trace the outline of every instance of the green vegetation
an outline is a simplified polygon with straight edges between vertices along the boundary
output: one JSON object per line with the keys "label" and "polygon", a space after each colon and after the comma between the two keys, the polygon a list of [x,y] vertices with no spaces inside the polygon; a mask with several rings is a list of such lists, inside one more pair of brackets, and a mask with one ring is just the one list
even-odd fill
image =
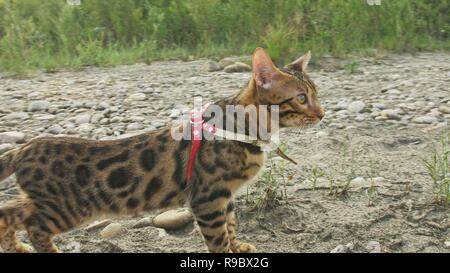
{"label": "green vegetation", "polygon": [[343,66],[344,69],[348,71],[352,74],[358,73],[360,72],[359,67],[360,69],[360,63],[356,61],[351,61],[353,62],[348,63]]}
{"label": "green vegetation", "polygon": [[403,0],[389,1],[381,0],[381,5],[368,5],[366,0],[238,0],[82,0],[79,6],[68,5],[65,0],[0,0],[0,70],[20,72],[36,68],[50,70],[62,67],[80,67],[86,65],[103,65],[124,63],[147,62],[157,59],[182,58],[187,59],[205,56],[219,57],[231,54],[249,54],[257,46],[266,47],[276,62],[282,62],[310,49],[316,54],[343,54],[349,52],[363,52],[374,48],[383,50],[402,51],[449,49],[450,24],[448,18],[449,2],[445,0]]}
{"label": "green vegetation", "polygon": [[247,191],[246,202],[250,209],[259,213],[267,209],[273,208],[287,203],[287,199],[286,184],[289,177],[286,176],[286,161],[281,159],[279,160],[271,160],[270,165],[263,170],[259,179],[251,188],[247,186]]}
{"label": "green vegetation", "polygon": [[442,139],[440,148],[433,151],[431,158],[424,160],[424,163],[428,173],[431,178],[433,182],[433,188],[434,192],[435,200],[438,204],[443,205],[447,207],[450,203],[450,134]]}
{"label": "green vegetation", "polygon": [[323,169],[317,166],[313,166],[309,180],[311,181],[313,185],[313,189],[316,189],[318,179],[324,177],[326,173],[325,172]]}

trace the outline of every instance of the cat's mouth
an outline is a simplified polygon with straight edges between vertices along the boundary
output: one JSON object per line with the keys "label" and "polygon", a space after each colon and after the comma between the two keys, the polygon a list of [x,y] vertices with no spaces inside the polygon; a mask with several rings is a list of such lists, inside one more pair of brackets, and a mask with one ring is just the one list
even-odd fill
{"label": "cat's mouth", "polygon": [[316,116],[304,116],[302,119],[302,123],[308,125],[315,125],[320,123],[322,119]]}
{"label": "cat's mouth", "polygon": [[322,119],[321,119],[317,117],[309,117],[307,120],[307,122],[313,125],[316,125],[320,123]]}

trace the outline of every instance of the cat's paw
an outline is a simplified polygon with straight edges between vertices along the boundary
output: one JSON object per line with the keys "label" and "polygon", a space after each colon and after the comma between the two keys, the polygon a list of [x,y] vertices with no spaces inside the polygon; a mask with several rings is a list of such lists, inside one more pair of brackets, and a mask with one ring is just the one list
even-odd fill
{"label": "cat's paw", "polygon": [[256,247],[250,244],[246,243],[238,243],[236,247],[232,248],[232,251],[235,253],[255,253],[257,251]]}
{"label": "cat's paw", "polygon": [[16,249],[16,253],[29,253],[33,252],[33,248],[29,245],[24,243],[21,243],[17,245]]}

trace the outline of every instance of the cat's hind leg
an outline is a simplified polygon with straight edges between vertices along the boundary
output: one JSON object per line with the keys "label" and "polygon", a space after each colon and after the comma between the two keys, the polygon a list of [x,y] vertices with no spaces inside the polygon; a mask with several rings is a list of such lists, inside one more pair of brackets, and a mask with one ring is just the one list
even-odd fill
{"label": "cat's hind leg", "polygon": [[24,219],[27,215],[31,205],[30,201],[24,198],[10,201],[5,205],[0,208],[0,246],[4,252],[17,253],[24,253],[31,252],[32,248],[26,244],[19,241],[16,236],[16,231],[24,228],[23,223]]}
{"label": "cat's hind leg", "polygon": [[51,221],[47,217],[45,213],[35,213],[26,219],[25,224],[28,236],[33,246],[37,252],[42,253],[56,253],[60,252],[58,248],[53,244],[52,238],[56,232],[51,229],[47,224]]}

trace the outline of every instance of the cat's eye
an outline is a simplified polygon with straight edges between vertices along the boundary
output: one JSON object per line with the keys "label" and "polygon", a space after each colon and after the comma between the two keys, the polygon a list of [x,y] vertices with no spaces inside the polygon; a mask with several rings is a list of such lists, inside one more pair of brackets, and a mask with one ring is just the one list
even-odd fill
{"label": "cat's eye", "polygon": [[307,99],[306,95],[302,94],[297,97],[300,103],[302,104],[306,103]]}

